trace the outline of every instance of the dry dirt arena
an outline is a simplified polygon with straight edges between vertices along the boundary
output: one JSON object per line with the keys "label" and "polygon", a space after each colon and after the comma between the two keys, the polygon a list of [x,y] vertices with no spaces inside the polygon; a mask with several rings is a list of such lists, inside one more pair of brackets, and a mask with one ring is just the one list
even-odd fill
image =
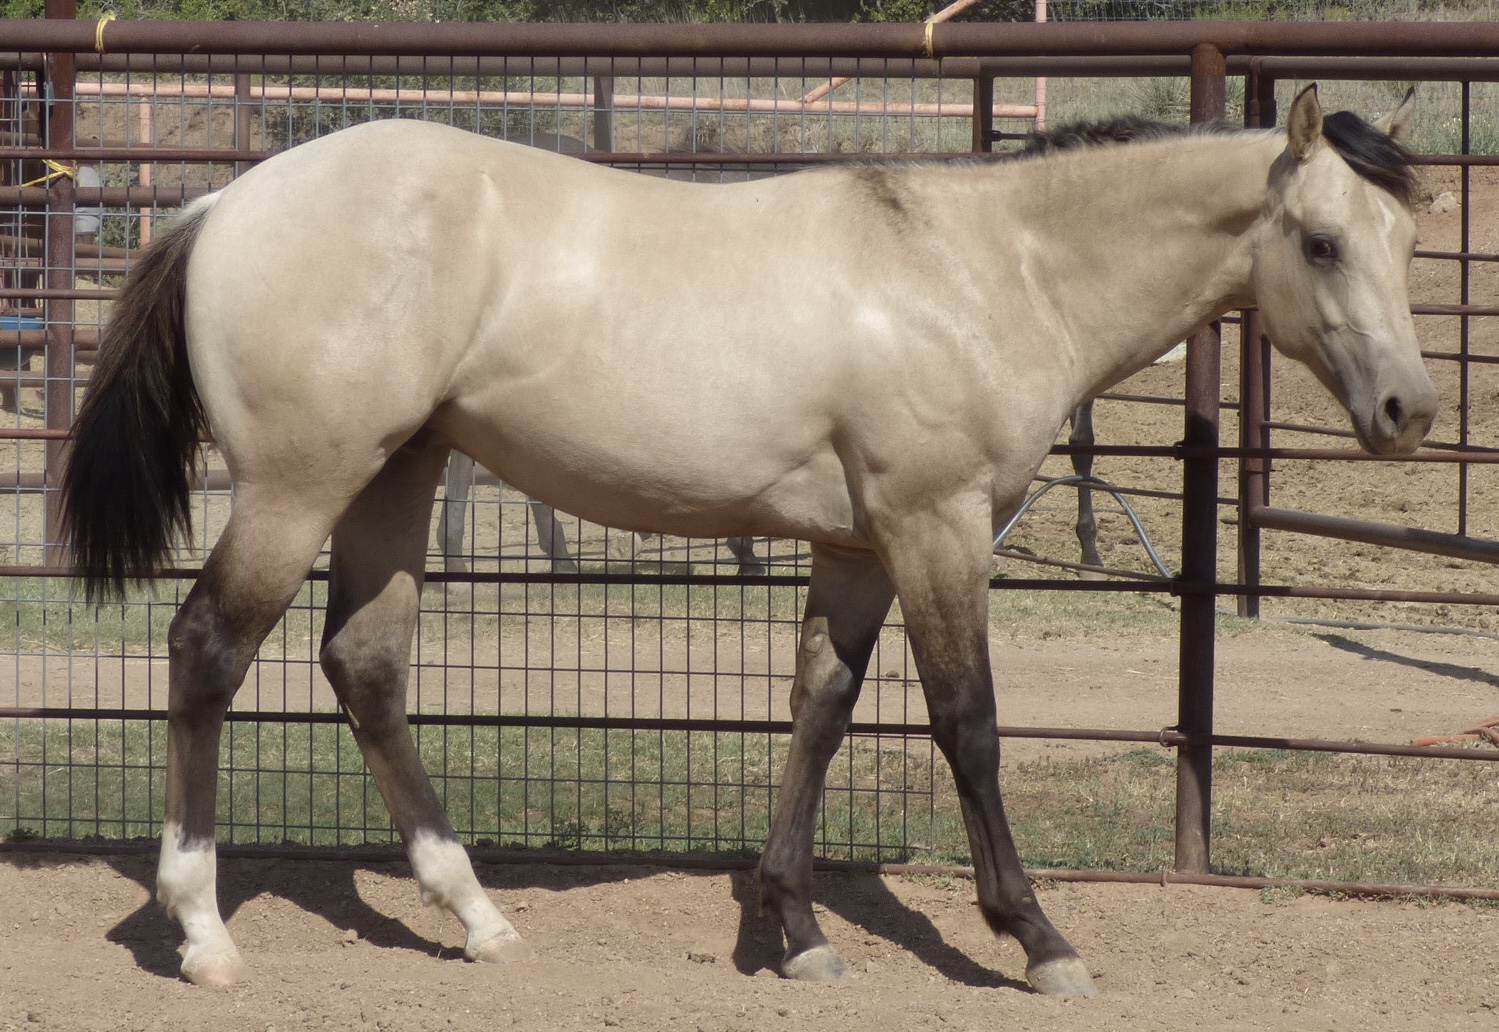
{"label": "dry dirt arena", "polygon": [[[312,1028],[403,1030],[696,1030],[700,1032],[939,1029],[1080,1032],[1162,1029],[1371,1030],[1499,1030],[1499,908],[1264,896],[1254,891],[1153,886],[1041,885],[1040,899],[1098,976],[1101,997],[1081,1002],[1044,999],[1026,990],[1019,947],[990,936],[972,903],[972,884],[943,878],[819,875],[816,892],[826,929],[855,972],[843,985],[796,984],[775,978],[779,934],[756,914],[750,876],[637,867],[481,866],[480,877],[538,951],[536,961],[503,970],[464,963],[457,922],[421,904],[404,864],[223,859],[219,890],[230,928],[254,971],[251,980],[228,990],[197,989],[176,980],[180,932],[151,899],[151,858],[51,856],[0,852],[0,1030],[288,1030]],[[1390,740],[1455,731],[1499,712],[1499,639],[1379,631],[1297,632],[1267,626],[1220,640],[1220,730]],[[1021,631],[995,641],[997,666],[1006,673],[1001,715],[1006,723],[1152,727],[1171,722],[1176,644],[1171,639],[1122,634],[1040,640]],[[1451,470],[1325,466],[1314,479],[1285,463],[1275,482],[1275,503],[1453,530]],[[1393,560],[1384,552],[1280,535],[1266,542],[1266,580],[1499,591],[1490,566],[1425,558]],[[1278,614],[1495,628],[1488,610],[1267,603]],[[1117,443],[1169,443],[1180,437],[1180,410],[1100,405],[1099,440]],[[1337,415],[1315,386],[1277,367],[1277,418],[1337,424]],[[1491,172],[1474,173],[1480,192],[1471,250],[1499,252],[1499,185]],[[1474,442],[1499,445],[1499,384],[1485,368],[1474,375]],[[1484,468],[1471,484],[1473,533],[1499,538],[1499,486]],[[1172,482],[1172,464],[1102,460],[1098,472],[1120,483]],[[1016,540],[1032,550],[1071,559],[1064,522],[1039,522]],[[1412,291],[1417,301],[1453,301],[1450,268],[1419,266]],[[1103,526],[1105,561],[1138,565],[1138,541],[1112,516]],[[1456,249],[1456,213],[1423,217],[1423,247]],[[1179,370],[1151,370],[1127,390],[1167,394],[1180,384]],[[1422,322],[1426,348],[1454,351],[1455,320]],[[1479,324],[1474,350],[1499,351],[1499,335]],[[1493,304],[1493,283],[1478,277],[1473,300]],[[1225,574],[1232,575],[1232,523],[1223,528]],[[1455,383],[1450,363],[1434,370],[1449,399]],[[1437,435],[1455,436],[1450,404]],[[1225,381],[1234,382],[1236,357],[1225,353]],[[1074,747],[1029,744],[1012,754]],[[1171,562],[1175,532],[1158,542]],[[1172,524],[1141,504],[1152,526]],[[1087,720],[1076,719],[1078,697],[1088,699]],[[1288,434],[1276,443],[1325,443]],[[1235,441],[1230,413],[1223,440]]]}
{"label": "dry dirt arena", "polygon": [[225,990],[198,989],[176,980],[178,933],[149,895],[150,859],[9,858],[0,867],[0,1030],[290,1030],[308,1028],[404,1030],[536,1030],[678,1029],[723,1032],[940,1029],[1085,1030],[1205,1029],[1336,1030],[1492,1030],[1499,1024],[1499,917],[1493,909],[1331,900],[1313,895],[1273,904],[1246,890],[1066,885],[1042,887],[1042,903],[1088,959],[1102,992],[1097,999],[1062,1001],[1036,996],[1023,985],[1024,956],[1013,942],[996,941],[982,925],[965,881],[820,875],[816,889],[825,927],[851,964],[854,975],[839,985],[790,983],[771,973],[779,952],[777,929],[755,916],[750,876],[626,867],[483,866],[479,877],[503,900],[539,953],[531,963],[502,969],[465,963],[456,921],[420,905],[403,866],[301,861],[224,861],[219,886],[231,929],[254,969],[252,980]]}

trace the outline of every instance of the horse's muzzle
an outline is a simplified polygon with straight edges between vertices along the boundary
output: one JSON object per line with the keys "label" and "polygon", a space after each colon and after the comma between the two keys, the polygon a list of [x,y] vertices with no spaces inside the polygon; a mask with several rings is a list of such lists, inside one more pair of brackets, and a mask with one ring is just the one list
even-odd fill
{"label": "horse's muzzle", "polygon": [[1355,420],[1355,426],[1362,446],[1371,453],[1382,455],[1400,455],[1413,453],[1428,434],[1436,417],[1439,399],[1434,387],[1428,379],[1424,385],[1415,386],[1405,391],[1386,391],[1378,397],[1366,427],[1359,427],[1359,420]]}

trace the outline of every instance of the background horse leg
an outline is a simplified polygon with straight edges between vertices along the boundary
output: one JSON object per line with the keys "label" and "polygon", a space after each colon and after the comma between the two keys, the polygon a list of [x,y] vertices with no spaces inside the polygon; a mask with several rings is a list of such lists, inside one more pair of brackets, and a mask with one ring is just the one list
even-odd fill
{"label": "background horse leg", "polygon": [[554,509],[546,503],[527,497],[527,506],[534,525],[537,544],[545,555],[551,560],[552,572],[571,574],[579,573],[579,565],[570,552],[564,527],[557,517]]}
{"label": "background horse leg", "polygon": [[[1078,485],[1076,534],[1081,548],[1081,562],[1090,565],[1101,566],[1102,562],[1097,545],[1097,528],[1093,505],[1093,490],[1085,485]],[[1069,445],[1091,447],[1095,442],[1093,419],[1094,404],[1091,399],[1073,411]],[[1090,454],[1075,454],[1070,458],[1075,474],[1092,476],[1094,457]],[[1103,575],[1090,571],[1082,571],[1082,579],[1101,579]]]}
{"label": "background horse leg", "polygon": [[437,533],[442,551],[445,573],[463,573],[468,571],[463,548],[464,527],[469,495],[473,483],[475,465],[473,459],[461,452],[453,451],[447,465],[444,481],[444,500],[440,510]]}
{"label": "background horse leg", "polygon": [[742,576],[764,576],[767,572],[767,568],[758,558],[755,554],[752,537],[731,537],[726,540],[726,545],[738,563],[738,573]]}
{"label": "background horse leg", "polygon": [[1092,979],[1075,950],[1044,916],[1021,864],[1004,812],[998,779],[1000,750],[988,649],[989,571],[988,526],[969,528],[967,518],[932,514],[931,518],[910,522],[892,543],[887,562],[898,591],[909,638],[927,702],[933,738],[952,768],[969,838],[981,911],[994,932],[1013,935],[1025,949],[1028,960],[1026,975],[1033,988],[1045,994],[1083,996],[1096,994]]}
{"label": "background horse leg", "polygon": [[245,975],[246,968],[222,921],[217,903],[215,829],[220,737],[227,709],[260,645],[298,592],[337,515],[321,517],[317,508],[302,499],[269,498],[253,484],[238,485],[232,517],[168,631],[170,660],[166,788],[157,894],[171,916],[181,923],[187,940],[181,975],[195,984],[225,985]]}
{"label": "background horse leg", "polygon": [[465,954],[470,960],[507,961],[529,958],[531,950],[485,894],[423,768],[405,715],[412,637],[418,614],[433,496],[448,452],[445,444],[412,443],[397,451],[351,506],[333,532],[329,600],[320,661],[347,714],[357,742],[405,845],[425,902],[443,905],[457,916],[467,931]]}
{"label": "background horse leg", "polygon": [[780,969],[787,978],[822,980],[836,979],[846,974],[846,965],[824,936],[812,912],[811,890],[813,838],[828,767],[846,732],[872,650],[895,593],[881,565],[873,554],[841,551],[814,545],[811,577],[791,698],[794,732],[773,819],[759,868],[761,910],[776,914],[786,934],[787,947]]}

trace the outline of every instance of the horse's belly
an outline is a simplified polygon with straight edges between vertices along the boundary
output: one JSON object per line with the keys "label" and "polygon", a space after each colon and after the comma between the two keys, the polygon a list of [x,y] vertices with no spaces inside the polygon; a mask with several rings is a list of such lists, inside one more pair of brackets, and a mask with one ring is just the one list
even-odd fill
{"label": "horse's belly", "polygon": [[463,406],[448,406],[434,421],[457,446],[505,481],[530,496],[588,520],[625,529],[688,536],[770,535],[852,544],[858,540],[844,467],[829,442],[812,440],[812,435],[770,435],[764,426],[748,426],[714,406],[693,412],[615,403],[543,403],[535,399],[497,404],[485,414]]}

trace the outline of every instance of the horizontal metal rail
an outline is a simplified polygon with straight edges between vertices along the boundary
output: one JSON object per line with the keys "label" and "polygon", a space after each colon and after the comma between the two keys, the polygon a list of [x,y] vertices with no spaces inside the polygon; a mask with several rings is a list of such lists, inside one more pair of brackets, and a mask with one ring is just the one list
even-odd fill
{"label": "horizontal metal rail", "polygon": [[1251,506],[1246,509],[1251,524],[1259,528],[1333,538],[1454,558],[1489,563],[1499,563],[1499,542],[1459,535],[1364,520],[1268,506]]}
{"label": "horizontal metal rail", "polygon": [[1354,22],[1304,23],[1226,21],[1089,23],[793,24],[618,24],[598,25],[478,23],[385,23],[120,21],[0,20],[0,35],[9,50],[89,53],[352,54],[383,56],[640,57],[815,57],[928,58],[1049,54],[1078,56],[1184,54],[1196,47],[1212,47],[1224,54],[1287,57],[1490,57],[1499,51],[1499,23]]}
{"label": "horizontal metal rail", "polygon": [[[1084,741],[1155,745],[1170,749],[1186,745],[1206,745],[1263,750],[1302,751],[1363,755],[1422,757],[1458,760],[1499,761],[1499,750],[1456,747],[1242,735],[1188,735],[1171,728],[1153,731],[1098,728],[999,726],[1000,737],[1018,739]],[[412,726],[518,727],[525,728],[790,735],[793,726],[790,720],[767,720],[508,714],[413,713],[406,715]],[[166,721],[169,713],[163,709],[118,709],[83,707],[0,707],[0,719],[42,719],[80,721]],[[342,724],[348,721],[341,711],[231,711],[227,715],[228,722],[282,724]],[[931,729],[927,724],[883,722],[852,722],[847,734],[864,737],[930,737]]]}

